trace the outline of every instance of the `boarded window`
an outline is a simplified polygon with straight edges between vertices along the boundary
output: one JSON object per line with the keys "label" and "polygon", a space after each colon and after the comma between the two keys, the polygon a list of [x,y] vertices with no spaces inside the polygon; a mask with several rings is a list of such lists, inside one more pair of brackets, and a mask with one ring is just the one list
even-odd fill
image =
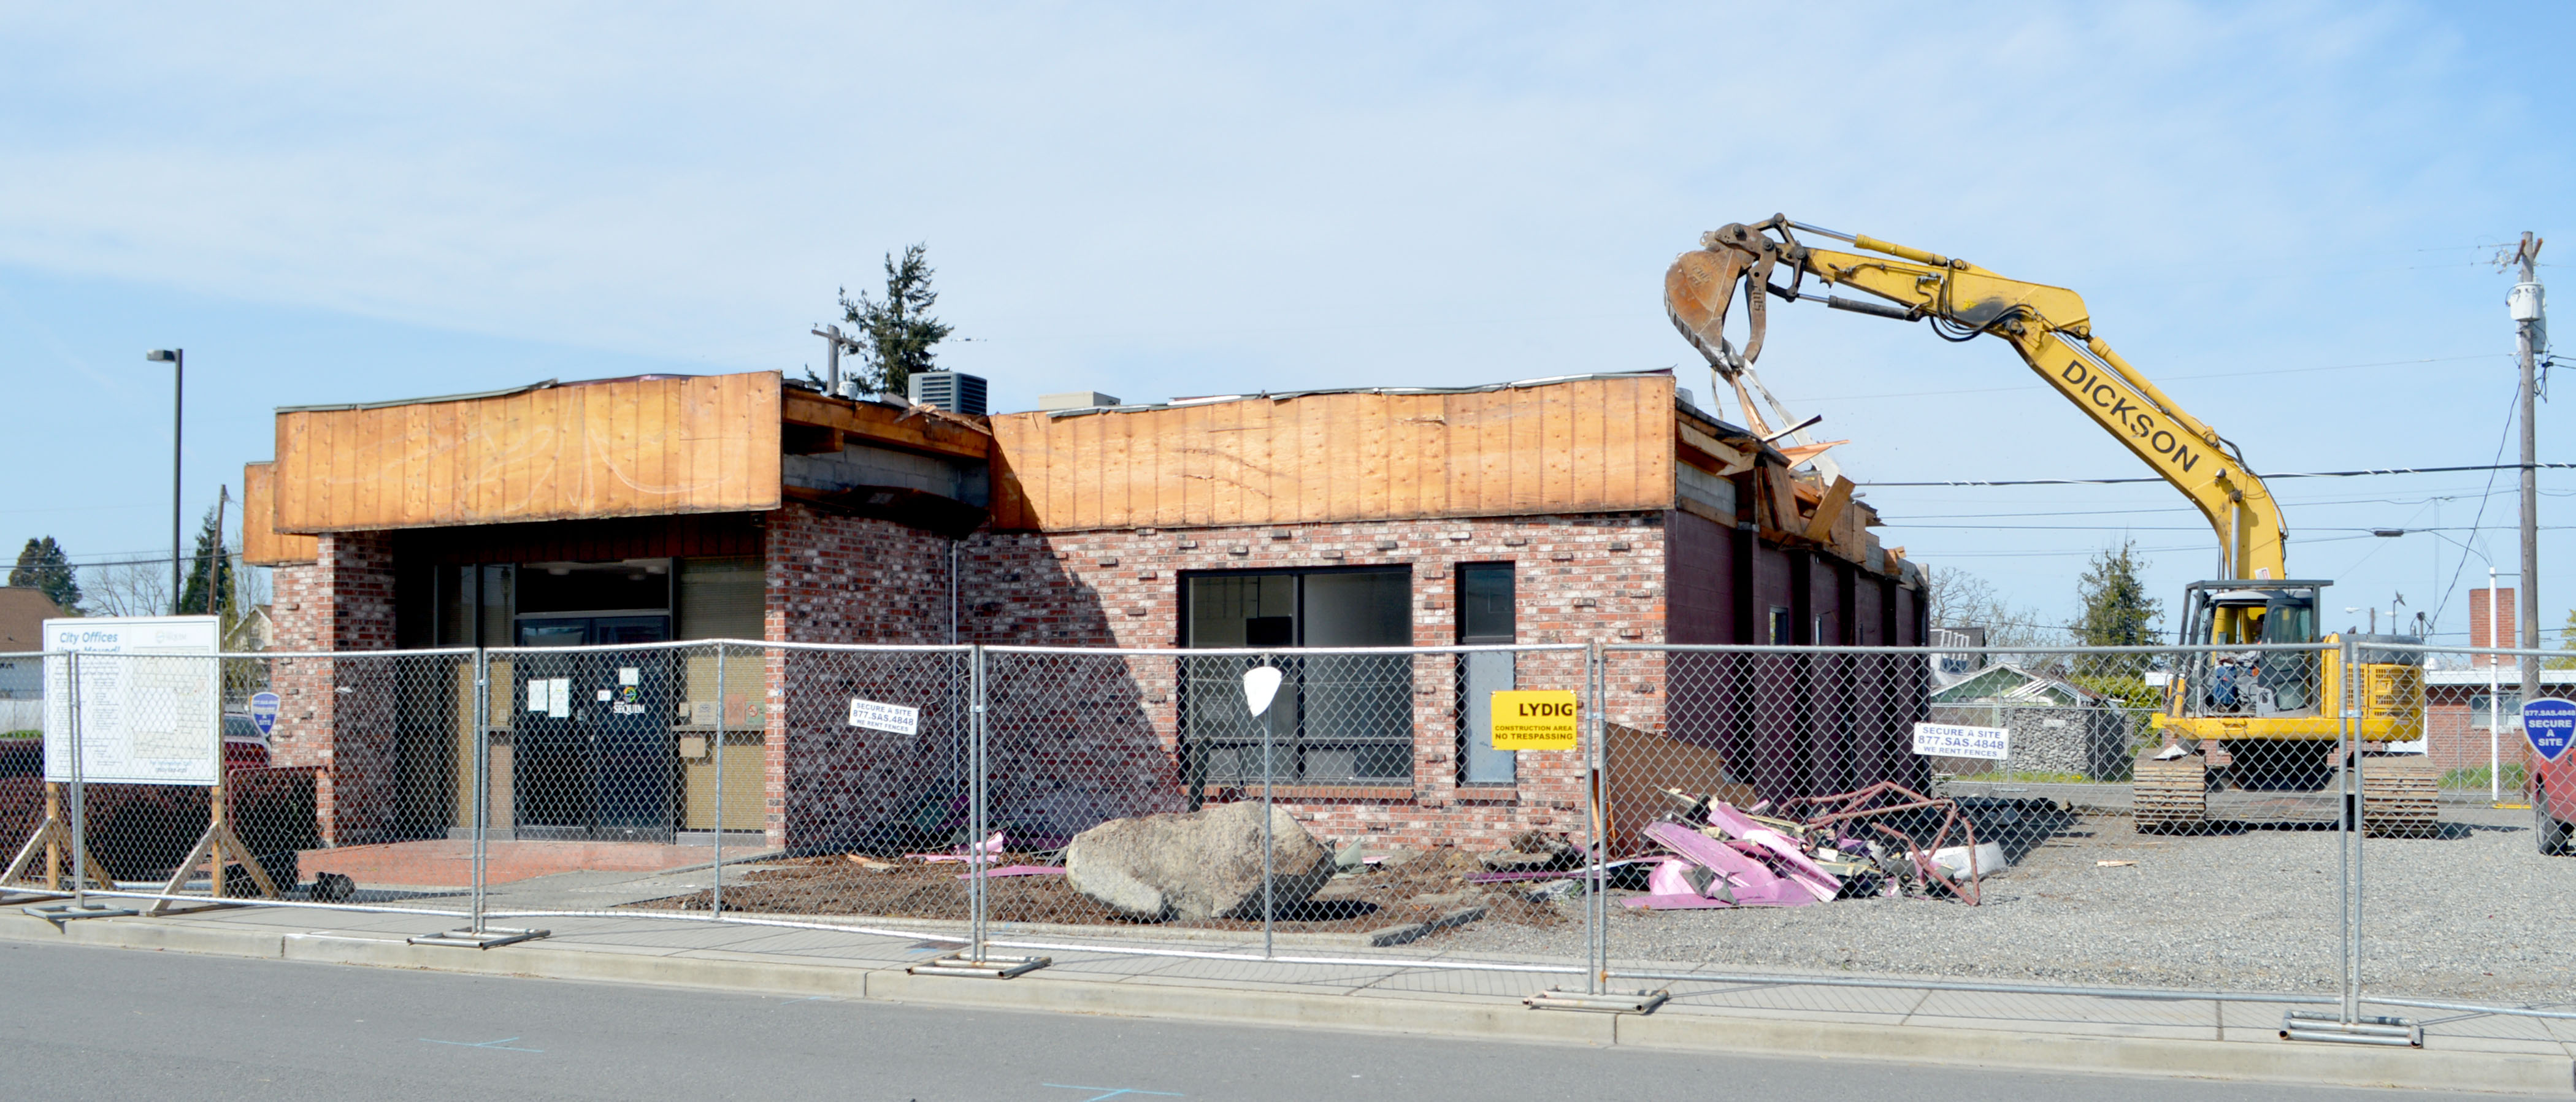
{"label": "boarded window", "polygon": [[[1475,652],[1458,657],[1461,783],[1507,785],[1516,782],[1516,753],[1492,747],[1490,694],[1515,688],[1515,656],[1508,652]],[[1507,644],[1516,642],[1515,583],[1512,563],[1463,564],[1458,571],[1459,643],[1464,644]]]}
{"label": "boarded window", "polygon": [[763,561],[759,556],[688,558],[680,560],[677,593],[677,638],[760,640],[764,637],[766,579]]}

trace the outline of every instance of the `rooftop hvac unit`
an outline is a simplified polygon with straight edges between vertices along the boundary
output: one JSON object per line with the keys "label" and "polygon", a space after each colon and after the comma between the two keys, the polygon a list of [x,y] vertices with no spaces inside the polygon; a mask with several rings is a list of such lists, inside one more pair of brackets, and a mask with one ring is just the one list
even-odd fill
{"label": "rooftop hvac unit", "polygon": [[935,371],[910,374],[907,379],[908,396],[912,402],[964,415],[984,415],[987,411],[987,381],[980,377],[952,371]]}

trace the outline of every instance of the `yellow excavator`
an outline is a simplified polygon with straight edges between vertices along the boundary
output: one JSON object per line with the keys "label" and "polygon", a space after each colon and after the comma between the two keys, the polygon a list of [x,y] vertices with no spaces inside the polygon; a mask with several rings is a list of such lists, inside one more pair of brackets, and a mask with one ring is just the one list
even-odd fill
{"label": "yellow excavator", "polygon": [[[1700,249],[1680,254],[1665,276],[1665,303],[1670,318],[1756,418],[1745,381],[1762,347],[1769,301],[1821,301],[1826,308],[1926,323],[1947,341],[2000,337],[2044,380],[2186,496],[2211,524],[2223,548],[2224,579],[2192,583],[2184,595],[2179,643],[2201,649],[2343,642],[2318,630],[2323,581],[2288,577],[2281,508],[2232,443],[2181,408],[2095,334],[2084,300],[2072,290],[2006,278],[1958,259],[1870,237],[1837,232],[1775,216],[1757,223],[1730,224],[1702,236]],[[2423,738],[2425,697],[2420,654],[2377,647],[2403,637],[2356,636],[2356,668],[2345,669],[2337,651],[2192,650],[2173,657],[2155,727],[2165,737],[2159,752],[2136,759],[2133,776],[2135,823],[2141,831],[2191,830],[2218,818],[2277,818],[2287,793],[2319,791],[2333,781],[2346,691],[2358,713],[2357,742],[2401,743]],[[2418,835],[2435,829],[2437,774],[2422,755],[2374,755],[2363,772],[2362,823],[2372,833]],[[1749,330],[1741,349],[1722,332],[1740,283]],[[1799,235],[1848,244],[1853,252],[1808,245]],[[1831,288],[1855,290],[1867,298],[1836,296]]]}

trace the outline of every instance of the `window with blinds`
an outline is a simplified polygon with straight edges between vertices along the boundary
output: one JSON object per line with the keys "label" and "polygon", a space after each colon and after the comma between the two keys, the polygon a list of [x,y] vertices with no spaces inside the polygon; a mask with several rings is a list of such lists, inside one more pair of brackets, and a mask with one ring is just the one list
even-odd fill
{"label": "window with blinds", "polygon": [[758,640],[763,638],[766,584],[764,562],[760,556],[684,558],[677,561],[676,639],[731,639]]}

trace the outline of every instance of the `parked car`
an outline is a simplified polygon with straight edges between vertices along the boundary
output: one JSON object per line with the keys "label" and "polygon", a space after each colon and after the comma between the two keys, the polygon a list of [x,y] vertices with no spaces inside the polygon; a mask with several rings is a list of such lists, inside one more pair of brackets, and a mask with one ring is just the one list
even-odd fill
{"label": "parked car", "polygon": [[270,763],[269,737],[262,733],[251,716],[240,713],[227,713],[222,716],[223,766],[225,772],[249,768],[266,768]]}

